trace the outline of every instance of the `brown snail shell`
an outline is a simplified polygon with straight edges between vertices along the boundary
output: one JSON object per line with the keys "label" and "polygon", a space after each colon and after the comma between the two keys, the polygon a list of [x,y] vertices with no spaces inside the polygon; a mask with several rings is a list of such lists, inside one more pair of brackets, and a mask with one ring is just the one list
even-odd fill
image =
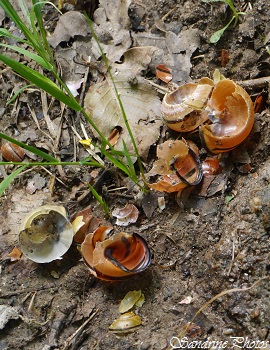
{"label": "brown snail shell", "polygon": [[96,217],[92,215],[92,210],[89,208],[87,208],[83,210],[78,212],[71,218],[72,224],[74,231],[74,238],[73,240],[75,244],[82,244],[87,234],[92,232],[96,229],[97,229],[100,224],[100,220],[96,218]]}
{"label": "brown snail shell", "polygon": [[158,191],[171,192],[177,192],[189,185],[193,186],[199,183],[202,177],[202,171],[198,155],[198,149],[194,142],[182,140],[171,141],[173,140],[166,141],[157,148],[157,157],[159,158],[154,164],[153,168],[148,174],[148,176],[161,175],[156,183],[149,183],[150,187]]}
{"label": "brown snail shell", "polygon": [[189,132],[195,129],[206,121],[208,117],[206,113],[202,113],[203,108],[204,108],[213,89],[213,85],[210,79],[206,79],[197,84],[193,83],[188,83],[179,87],[172,92],[165,95],[161,107],[163,118],[168,127],[179,132]]}
{"label": "brown snail shell", "polygon": [[118,233],[109,237],[108,235],[113,228],[109,226],[101,226],[94,231],[95,232],[87,235],[81,246],[81,252],[86,263],[89,267],[92,274],[101,279],[109,281],[120,280],[137,273],[141,272],[147,268],[150,263],[150,250],[145,240],[139,235],[134,233],[130,235],[124,232]]}
{"label": "brown snail shell", "polygon": [[208,113],[208,117],[212,123],[203,125],[200,128],[200,134],[203,144],[211,153],[216,154],[223,152],[227,152],[233,149],[243,142],[251,132],[254,122],[254,108],[250,97],[244,89],[229,79],[224,79],[217,83],[217,84],[213,91],[207,107]]}
{"label": "brown snail shell", "polygon": [[220,162],[218,158],[213,158],[207,157],[202,163],[202,171],[204,176],[211,175],[215,175],[221,172],[222,170],[222,166],[221,168]]}
{"label": "brown snail shell", "polygon": [[25,154],[24,149],[19,146],[15,144],[10,142],[5,142],[1,147],[0,152],[1,152],[3,157],[8,161],[13,162],[21,162],[24,160]]}

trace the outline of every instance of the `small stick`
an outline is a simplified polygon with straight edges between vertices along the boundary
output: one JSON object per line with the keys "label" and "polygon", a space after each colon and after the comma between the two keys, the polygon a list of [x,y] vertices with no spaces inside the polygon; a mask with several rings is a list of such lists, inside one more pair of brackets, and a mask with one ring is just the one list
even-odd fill
{"label": "small stick", "polygon": [[258,89],[261,88],[268,87],[270,83],[270,78],[269,76],[267,77],[263,77],[255,79],[240,81],[235,82],[240,85],[244,88]]}
{"label": "small stick", "polygon": [[235,234],[231,235],[233,236],[232,239],[233,237],[232,248],[232,257],[229,268],[227,274],[227,276],[229,276],[231,272],[235,258],[235,243],[236,239]]}
{"label": "small stick", "polygon": [[97,309],[96,311],[92,313],[88,319],[71,335],[65,342],[65,344],[62,350],[67,350],[69,347],[71,342],[78,334],[82,332],[82,331],[88,323],[92,320],[99,310]]}

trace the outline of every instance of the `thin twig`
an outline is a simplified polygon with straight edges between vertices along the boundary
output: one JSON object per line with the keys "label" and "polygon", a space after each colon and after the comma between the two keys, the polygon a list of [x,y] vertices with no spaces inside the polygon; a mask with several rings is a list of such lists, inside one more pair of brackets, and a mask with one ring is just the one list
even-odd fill
{"label": "thin twig", "polygon": [[67,350],[70,346],[73,339],[80,333],[81,333],[86,326],[95,316],[99,310],[95,310],[85,322],[69,337],[68,338],[65,342],[65,344],[62,350]]}
{"label": "thin twig", "polygon": [[232,249],[232,257],[228,271],[227,276],[229,276],[231,272],[235,257],[235,244],[236,238],[234,233],[231,235],[233,236]]}
{"label": "thin twig", "polygon": [[268,87],[270,83],[270,77],[268,76],[269,77],[264,77],[255,79],[240,81],[236,81],[236,83],[240,85],[244,88],[257,89],[261,88]]}
{"label": "thin twig", "polygon": [[[68,186],[62,181],[57,177],[54,178],[66,188],[68,188]],[[45,167],[41,166],[41,168],[51,176],[55,176],[51,173],[53,172],[51,172],[47,169]]]}

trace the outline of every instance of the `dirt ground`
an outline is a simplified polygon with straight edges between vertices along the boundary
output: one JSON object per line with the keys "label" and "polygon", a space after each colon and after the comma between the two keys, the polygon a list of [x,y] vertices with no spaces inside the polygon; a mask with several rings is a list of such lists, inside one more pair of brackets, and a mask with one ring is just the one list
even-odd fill
{"label": "dirt ground", "polygon": [[[125,228],[126,233],[137,232],[145,238],[151,250],[152,260],[148,269],[121,282],[106,282],[98,280],[90,274],[75,245],[60,260],[46,264],[37,264],[24,257],[13,262],[8,255],[17,244],[19,226],[23,217],[33,208],[48,203],[63,204],[71,215],[90,205],[97,217],[103,218],[104,214],[88,191],[87,182],[91,180],[90,170],[84,167],[64,167],[64,174],[61,169],[36,167],[17,178],[1,198],[0,256],[1,260],[0,312],[0,349],[47,350],[51,349],[132,350],[161,350],[177,348],[204,348],[197,341],[221,341],[220,346],[203,346],[209,349],[233,349],[270,348],[270,296],[269,280],[270,262],[269,252],[270,212],[270,130],[269,91],[267,84],[257,85],[255,79],[270,76],[269,36],[270,30],[270,3],[265,0],[234,0],[237,10],[247,14],[240,16],[238,25],[228,28],[217,44],[210,44],[209,39],[213,33],[226,25],[232,16],[231,11],[221,2],[209,4],[198,0],[185,1],[181,0],[114,1],[90,2],[89,13],[97,11],[94,19],[101,29],[98,33],[100,41],[104,43],[111,62],[118,62],[127,49],[133,46],[153,46],[159,49],[143,72],[145,77],[160,85],[151,69],[155,64],[165,64],[172,69],[173,81],[178,84],[196,80],[205,76],[211,77],[216,67],[228,78],[238,81],[254,80],[248,90],[253,101],[259,95],[263,96],[263,105],[255,115],[255,124],[251,134],[243,146],[224,157],[226,165],[225,170],[215,180],[207,196],[192,195],[188,200],[186,209],[179,208],[173,194],[164,194],[166,206],[164,210],[156,208],[147,216],[141,205],[141,197],[136,188],[121,175],[113,176],[110,172],[102,178],[103,184],[98,189],[111,209],[133,203],[139,208],[140,214],[137,222]],[[0,79],[0,130],[20,140],[50,152],[52,148],[43,118],[39,91],[24,92],[17,101],[5,107],[13,88],[23,83],[19,78],[1,65],[2,75]],[[118,305],[125,295],[130,290],[142,290],[145,296],[145,303],[134,311],[141,317],[142,325],[132,332],[120,335],[109,332],[109,325],[119,317]],[[55,28],[60,15],[49,6],[44,17],[57,57],[62,63],[64,74],[68,75],[68,59],[62,54],[71,48],[77,54],[89,50],[86,39],[80,40],[80,35],[69,34],[71,39],[54,38]],[[79,127],[72,112],[66,110],[62,128],[61,140],[57,151],[63,160],[71,160],[74,153],[74,137],[71,130],[72,125]],[[193,322],[195,327],[183,337],[182,329],[201,307],[217,294],[233,288],[247,288],[262,279],[253,289],[230,293],[220,297],[202,310]],[[106,26],[114,23],[116,17],[126,21],[118,20],[118,34],[124,27],[129,34],[118,43],[104,39]],[[160,135],[156,143],[179,136],[160,125]],[[48,114],[59,125],[60,107],[55,100]],[[82,0],[75,5],[64,3],[65,13],[86,8]],[[150,147],[145,165],[148,170],[155,158],[155,145]],[[230,61],[222,66],[221,49],[228,50]],[[6,17],[0,12],[1,26],[13,27]],[[101,8],[108,9],[112,12],[107,13],[107,24],[102,22]],[[98,80],[96,71],[92,71],[90,85]],[[32,118],[31,109],[36,114],[40,130]],[[77,71],[72,67],[73,76],[83,75],[84,71]],[[126,190],[108,191],[126,185]],[[247,162],[251,165],[247,172],[244,166]],[[115,226],[115,217],[109,221]],[[7,174],[13,170],[6,167]]]}

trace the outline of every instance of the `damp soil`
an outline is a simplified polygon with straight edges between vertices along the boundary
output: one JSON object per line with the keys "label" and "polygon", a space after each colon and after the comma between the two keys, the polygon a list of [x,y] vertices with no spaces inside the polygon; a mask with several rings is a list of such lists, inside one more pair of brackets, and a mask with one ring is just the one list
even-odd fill
{"label": "damp soil", "polygon": [[[269,279],[270,263],[269,253],[270,211],[270,159],[269,90],[267,86],[256,85],[255,79],[269,76],[270,4],[267,0],[249,1],[234,1],[236,8],[247,15],[240,16],[238,25],[227,28],[217,45],[208,43],[210,36],[228,23],[232,14],[222,2],[209,4],[197,0],[184,1],[131,1],[129,7],[130,31],[138,41],[138,36],[164,36],[164,29],[177,33],[192,28],[197,30],[199,44],[190,57],[191,64],[188,81],[195,81],[204,76],[210,77],[217,67],[227,78],[237,81],[253,80],[249,92],[253,101],[259,96],[263,97],[262,105],[255,115],[255,125],[245,145],[225,157],[227,166],[206,196],[192,194],[183,210],[178,206],[173,195],[164,194],[165,209],[143,210],[141,197],[136,188],[114,169],[110,167],[102,174],[95,175],[85,167],[47,168],[34,168],[17,178],[1,198],[1,217],[0,237],[1,269],[0,304],[11,307],[11,316],[1,314],[0,349],[25,349],[29,350],[72,349],[158,350],[176,348],[201,348],[193,342],[207,340],[228,342],[227,349],[255,348],[253,341],[259,341],[257,348],[266,348],[270,340],[270,324]],[[104,213],[89,192],[87,182],[100,177],[98,190],[111,209],[134,203],[140,210],[139,221],[123,229],[128,233],[135,232],[143,236],[149,245],[152,258],[150,268],[121,282],[103,282],[91,275],[84,263],[76,246],[72,246],[62,259],[48,264],[37,264],[23,257],[13,262],[8,255],[18,243],[19,226],[23,217],[33,208],[48,203],[63,204],[71,215],[89,206],[93,209],[95,216],[104,220]],[[5,106],[12,89],[20,83],[20,78],[1,65],[1,130],[12,135],[24,134],[24,141],[50,152],[50,143],[42,117],[39,91],[30,91],[22,95],[18,112],[15,103]],[[129,290],[142,290],[146,302],[134,311],[141,317],[142,325],[127,334],[114,334],[109,331],[110,324],[119,317],[118,304]],[[63,157],[72,157],[74,144],[68,134],[75,117],[71,111],[66,111],[61,142],[58,151]],[[183,337],[183,329],[201,307],[221,292],[236,288],[247,288],[262,279],[253,289],[234,292],[221,296],[203,309],[193,321],[194,325]],[[61,109],[55,100],[49,114],[52,119],[59,117]],[[177,137],[163,126],[160,139]],[[230,58],[226,65],[222,64],[221,50],[227,50]],[[41,126],[41,131],[31,117],[30,107],[34,109]],[[48,30],[53,32],[59,16],[50,14],[53,19]],[[155,145],[149,151],[149,167],[155,155]],[[149,70],[146,78],[156,79]],[[240,337],[237,344],[233,344],[233,337]],[[34,179],[35,189],[28,183]],[[5,172],[9,173],[14,169],[6,167]],[[115,217],[108,220],[115,226]],[[75,8],[68,4],[66,11]],[[2,25],[7,25],[5,18]]]}

